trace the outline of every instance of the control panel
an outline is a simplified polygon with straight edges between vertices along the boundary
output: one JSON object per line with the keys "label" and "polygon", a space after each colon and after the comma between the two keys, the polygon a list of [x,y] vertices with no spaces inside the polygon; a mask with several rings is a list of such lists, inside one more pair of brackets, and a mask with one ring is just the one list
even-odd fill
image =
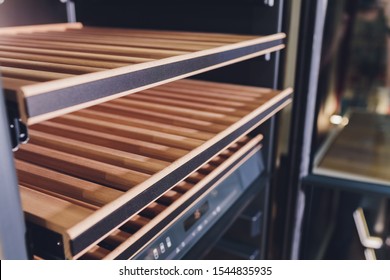
{"label": "control panel", "polygon": [[160,234],[152,241],[140,252],[136,255],[134,259],[150,259],[154,260],[163,259],[179,259],[185,255],[196,243],[230,207],[250,185],[262,172],[264,168],[261,152],[261,149],[247,160],[223,181],[212,188],[205,197],[192,206],[179,217],[176,220],[172,225]]}

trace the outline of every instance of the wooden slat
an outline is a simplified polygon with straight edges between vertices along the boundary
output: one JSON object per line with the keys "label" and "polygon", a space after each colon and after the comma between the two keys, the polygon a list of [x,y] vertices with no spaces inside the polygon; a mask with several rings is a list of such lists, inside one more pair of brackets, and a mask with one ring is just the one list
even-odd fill
{"label": "wooden slat", "polygon": [[56,171],[30,163],[16,159],[15,163],[18,174],[19,181],[23,184],[36,186],[43,189],[86,202],[100,207],[114,200],[124,193],[123,192],[84,180]]}
{"label": "wooden slat", "polygon": [[163,169],[169,165],[170,163],[159,160],[149,158],[139,155],[105,147],[99,146],[89,143],[81,142],[76,140],[32,130],[30,130],[29,135],[31,138],[30,143],[32,143],[44,147],[58,150],[98,161],[148,174],[153,174]]}
{"label": "wooden slat", "polygon": [[[20,87],[28,85],[35,83],[34,81],[20,79],[4,77],[1,77],[2,84],[3,88],[8,89],[15,91],[17,91],[21,88]],[[0,70],[1,72],[1,67]]]}
{"label": "wooden slat", "polygon": [[30,39],[25,39],[17,37],[11,38],[0,37],[0,44],[3,45],[23,47],[42,48],[52,49],[57,50],[61,50],[83,52],[88,52],[104,54],[117,55],[121,55],[138,56],[144,58],[150,58],[159,59],[174,56],[176,56],[188,53],[183,51],[177,51],[161,49],[156,49],[136,47],[131,47],[115,46],[99,44],[91,44],[68,42],[53,42],[48,40],[46,41]]}
{"label": "wooden slat", "polygon": [[19,187],[22,202],[22,206],[26,216],[29,221],[47,228],[56,232],[63,233],[67,229],[73,226],[92,213],[92,210],[86,209],[68,202],[22,186]]}
{"label": "wooden slat", "polygon": [[74,76],[70,74],[59,73],[55,73],[46,71],[42,71],[36,70],[11,67],[2,66],[1,68],[1,72],[4,77],[26,80],[37,81],[46,81],[58,79],[62,79]]}
{"label": "wooden slat", "polygon": [[163,212],[166,208],[166,206],[164,206],[161,204],[154,202],[153,202],[149,204],[148,207],[143,210],[140,214],[141,215],[147,218],[154,218]]}
{"label": "wooden slat", "polygon": [[80,29],[84,26],[81,23],[77,22],[75,23],[66,23],[52,24],[36,25],[20,26],[8,27],[4,27],[0,28],[0,35],[12,34],[23,33],[39,32],[56,31],[63,31],[71,29]]}
{"label": "wooden slat", "polygon": [[128,125],[162,132],[201,140],[207,140],[213,137],[213,134],[204,132],[197,130],[178,126],[161,123],[156,122],[128,116],[118,116],[114,111],[111,113],[97,112],[89,109],[85,109],[80,111],[75,112],[74,114],[94,119],[98,119],[120,124]]}
{"label": "wooden slat", "polygon": [[178,199],[181,195],[180,193],[174,190],[170,190],[157,200],[158,203],[165,205],[169,205],[171,204]]}
{"label": "wooden slat", "polygon": [[[38,33],[32,35],[18,34],[17,38],[30,39],[40,41],[81,43],[90,44],[97,45],[95,44],[104,45],[117,46],[140,47],[144,47],[152,49],[162,49],[184,51],[197,51],[202,50],[213,47],[217,47],[222,45],[221,43],[217,44],[217,43],[192,44],[192,42],[185,42],[178,40],[171,41],[158,39],[152,39],[134,38],[128,39],[120,37],[109,36],[105,35],[101,36],[71,36],[64,34],[60,34],[46,33],[42,34]],[[8,38],[12,39],[13,37],[9,36],[7,37],[3,36],[3,38]]]}
{"label": "wooden slat", "polygon": [[79,116],[73,115],[67,115],[54,119],[53,121],[65,124],[86,128],[90,127],[98,131],[109,133],[114,133],[117,135],[126,137],[133,138],[154,143],[165,145],[176,148],[191,150],[201,145],[203,141],[186,137],[178,136],[161,132],[157,132],[152,130],[134,127],[118,124],[113,124],[109,122],[99,120],[95,120]]}
{"label": "wooden slat", "polygon": [[[121,227],[124,230],[128,232],[135,232],[146,225],[150,222],[150,219],[147,218],[143,216],[137,215],[136,215],[130,219],[125,225]],[[152,206],[153,208],[153,205]]]}
{"label": "wooden slat", "polygon": [[76,33],[88,33],[105,34],[109,33],[111,34],[115,34],[119,36],[137,36],[151,38],[165,38],[185,40],[196,41],[217,42],[228,43],[232,43],[244,40],[248,40],[256,38],[255,36],[238,35],[211,33],[194,32],[172,31],[168,31],[137,29],[106,28],[85,26],[83,29],[76,30],[69,30],[69,32]]}
{"label": "wooden slat", "polygon": [[185,117],[198,119],[207,121],[217,123],[224,125],[229,125],[239,120],[239,118],[223,114],[208,112],[180,107],[176,106],[168,106],[170,105],[161,106],[158,104],[130,99],[126,99],[117,99],[112,101],[112,103],[117,104],[140,108],[165,113],[169,113],[175,115],[183,116]]}
{"label": "wooden slat", "polygon": [[22,53],[7,51],[0,51],[0,58],[10,58],[31,61],[46,62],[62,64],[80,66],[85,66],[98,68],[105,69],[110,69],[125,66],[130,63],[124,63],[104,61],[93,60],[74,58],[64,57],[49,55],[43,55],[26,53]]}
{"label": "wooden slat", "polygon": [[114,166],[100,162],[69,154],[31,144],[27,146],[22,146],[20,150],[15,154],[16,158],[41,165],[48,168],[63,172],[82,178],[106,185],[121,190],[127,190],[144,181],[149,177],[149,175],[142,173]]}
{"label": "wooden slat", "polygon": [[[161,37],[155,36],[147,36],[149,35],[142,36],[142,34],[137,33],[119,34],[115,32],[96,32],[84,32],[83,34],[75,32],[68,32],[50,31],[42,33],[40,31],[36,34],[43,34],[51,38],[52,36],[56,37],[75,38],[79,38],[81,37],[91,39],[97,39],[95,38],[103,39],[103,41],[108,41],[110,40],[116,42],[127,42],[132,41],[139,42],[162,43],[180,44],[196,46],[201,46],[205,48],[216,47],[222,45],[227,43],[225,42],[212,42],[205,40],[201,41],[193,40],[185,40],[186,36],[181,36],[181,38],[165,38],[163,34]],[[246,40],[245,38],[241,38],[241,40],[237,40],[233,42],[239,41]],[[250,38],[256,38],[255,36]]]}
{"label": "wooden slat", "polygon": [[194,186],[194,184],[184,181],[182,181],[173,188],[176,191],[181,193],[185,193],[189,190]]}
{"label": "wooden slat", "polygon": [[52,72],[70,74],[76,75],[79,74],[83,74],[106,70],[105,68],[101,68],[86,66],[72,65],[55,63],[49,62],[45,62],[25,60],[12,58],[6,58],[0,57],[0,65],[9,67],[13,67],[25,69],[30,69],[35,70]]}
{"label": "wooden slat", "polygon": [[64,137],[68,137],[77,140],[101,146],[138,154],[152,158],[168,161],[174,161],[187,153],[187,151],[158,144],[143,141],[126,137],[115,135],[111,133],[105,133],[93,130],[91,127],[87,128],[81,128],[47,121],[46,122],[33,126],[34,129],[55,135],[58,135]]}
{"label": "wooden slat", "polygon": [[163,97],[174,100],[183,100],[195,103],[196,104],[200,104],[219,105],[229,107],[238,108],[253,107],[253,105],[240,101],[231,101],[223,99],[224,95],[219,95],[214,98],[207,94],[207,91],[205,91],[205,96],[196,96],[192,94],[178,93],[173,92],[168,90],[164,90],[160,87],[156,87],[158,88],[149,89],[142,92],[142,95]]}
{"label": "wooden slat", "polygon": [[162,113],[144,109],[141,109],[129,106],[125,106],[120,104],[115,104],[111,102],[107,102],[90,108],[92,110],[101,111],[110,113],[114,111],[118,114],[125,116],[132,116],[148,120],[186,127],[187,128],[195,129],[206,132],[217,133],[221,131],[227,127],[225,126],[208,121],[204,121],[192,118],[177,116],[172,114]]}
{"label": "wooden slat", "polygon": [[[273,91],[269,88],[257,87],[253,86],[241,85],[237,84],[223,83],[208,81],[203,81],[191,79],[187,79],[185,80],[179,80],[178,83],[182,86],[186,86],[191,89],[191,88],[206,89],[212,91],[217,91],[224,94],[229,95],[235,95],[253,97],[257,97],[260,95]],[[166,84],[167,88],[171,84]]]}
{"label": "wooden slat", "polygon": [[255,102],[257,97],[250,96],[246,96],[243,94],[238,96],[236,95],[231,95],[223,93],[221,91],[209,89],[210,88],[203,89],[199,87],[185,87],[181,85],[177,85],[173,84],[174,85],[165,84],[158,88],[159,91],[166,91],[172,93],[180,94],[193,95],[197,97],[203,97],[205,98],[210,97],[228,101],[241,102]]}
{"label": "wooden slat", "polygon": [[111,248],[115,248],[120,244],[124,242],[129,238],[131,237],[131,234],[126,232],[122,230],[116,230],[105,239],[101,242],[101,246],[104,247],[106,246]]}
{"label": "wooden slat", "polygon": [[250,112],[228,107],[224,107],[220,105],[216,105],[198,104],[194,102],[183,101],[175,100],[164,98],[153,96],[148,96],[144,94],[133,94],[135,95],[125,97],[132,100],[138,100],[152,103],[156,103],[161,104],[193,109],[200,110],[207,112],[212,112],[229,115],[238,116],[243,116]]}
{"label": "wooden slat", "polygon": [[7,46],[0,44],[0,50],[8,52],[18,53],[23,54],[29,54],[50,56],[54,56],[60,58],[67,58],[80,59],[88,61],[90,60],[95,61],[103,61],[111,63],[117,63],[129,65],[130,64],[148,62],[154,60],[147,58],[134,57],[123,55],[96,54],[92,53],[72,51],[62,50],[55,50],[43,48],[36,49],[27,47]]}
{"label": "wooden slat", "polygon": [[106,249],[99,246],[95,246],[95,247],[86,253],[81,259],[94,260],[100,260],[104,258],[110,251]]}

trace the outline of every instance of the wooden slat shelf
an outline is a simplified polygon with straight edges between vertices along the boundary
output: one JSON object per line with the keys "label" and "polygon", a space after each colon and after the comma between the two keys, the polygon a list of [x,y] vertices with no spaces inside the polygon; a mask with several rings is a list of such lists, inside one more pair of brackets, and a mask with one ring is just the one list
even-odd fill
{"label": "wooden slat shelf", "polygon": [[[251,58],[282,49],[285,35],[281,33],[262,37],[238,35],[125,29],[85,27],[78,23],[60,24],[6,28],[0,28],[0,62],[4,88],[8,91],[15,92],[18,97],[20,113],[23,121],[30,125],[142,90]],[[130,100],[143,105],[144,99]],[[124,98],[120,105],[129,101]],[[174,103],[170,100],[168,106]],[[218,112],[224,112],[222,107]]]}
{"label": "wooden slat shelf", "polygon": [[[191,80],[181,80],[140,92],[30,126],[31,141],[14,154],[21,187],[30,189],[24,197],[41,196],[40,201],[45,201],[44,197],[51,196],[62,201],[57,207],[68,209],[66,205],[71,204],[69,221],[55,221],[48,228],[61,236],[66,258],[79,258],[87,252],[102,254],[102,249],[89,250],[103,240],[111,245],[127,236],[118,229],[124,227],[132,236],[142,226],[138,222],[153,218],[200,182],[206,183],[210,172],[233,157],[249,141],[242,137],[279,111],[291,101],[292,89],[277,91],[268,89]],[[32,221],[42,226],[46,211],[38,209],[34,214],[34,204],[26,203]],[[177,102],[175,95],[180,93],[190,101]],[[155,106],[156,102],[153,98],[138,98],[138,96],[158,96],[158,103],[165,106]],[[121,255],[119,248],[108,257],[116,258]],[[50,207],[50,216],[59,209]],[[239,102],[230,98],[243,96]],[[214,104],[213,110],[208,104]],[[77,216],[78,208],[81,214]],[[62,217],[67,217],[67,212]]]}
{"label": "wooden slat shelf", "polygon": [[389,148],[390,140],[390,119],[388,115],[381,115],[374,113],[362,111],[354,111],[350,114],[348,124],[344,127],[337,129],[325,144],[316,159],[313,173],[326,176],[348,180],[390,186],[390,173],[388,172],[390,163],[390,152]]}

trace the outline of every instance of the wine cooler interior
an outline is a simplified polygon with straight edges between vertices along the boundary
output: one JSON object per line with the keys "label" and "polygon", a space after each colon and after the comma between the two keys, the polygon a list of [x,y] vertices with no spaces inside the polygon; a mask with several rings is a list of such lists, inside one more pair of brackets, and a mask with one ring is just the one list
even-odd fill
{"label": "wine cooler interior", "polygon": [[[277,89],[279,54],[285,47],[286,34],[282,32],[279,19],[273,17],[271,30],[259,32],[247,29],[233,31],[192,28],[174,28],[163,30],[163,25],[145,28],[136,24],[102,24],[86,14],[84,3],[68,1],[64,5],[68,10],[68,22],[40,22],[33,19],[30,24],[0,27],[1,88],[4,93],[12,154],[7,163],[14,169],[18,183],[11,188],[20,198],[20,204],[14,204],[16,210],[23,213],[24,240],[27,257],[31,259],[209,259],[217,258],[260,259],[267,257],[270,196],[275,163],[276,115],[292,101],[292,88]],[[69,20],[78,7],[84,23]],[[281,17],[282,1],[277,3],[272,15]],[[46,1],[38,1],[45,11],[51,6]],[[11,9],[7,2],[2,8]],[[271,9],[266,5],[260,9]]]}

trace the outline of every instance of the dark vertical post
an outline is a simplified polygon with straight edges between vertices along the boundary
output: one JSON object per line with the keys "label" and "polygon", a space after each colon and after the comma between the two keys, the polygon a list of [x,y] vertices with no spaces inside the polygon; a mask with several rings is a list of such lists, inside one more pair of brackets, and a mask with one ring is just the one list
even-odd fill
{"label": "dark vertical post", "polygon": [[[263,146],[263,151],[265,151],[265,159],[266,171],[270,176],[264,190],[264,201],[263,216],[261,248],[260,249],[262,259],[266,259],[268,254],[269,244],[269,235],[268,237],[270,220],[269,218],[271,207],[270,201],[271,197],[271,190],[270,189],[274,180],[273,176],[275,171],[276,145],[278,137],[277,133],[278,113],[269,119],[263,126],[262,132],[265,136],[265,140]],[[282,21],[284,2],[283,0],[279,0],[277,4],[272,1],[272,8],[278,9],[277,15],[276,26],[271,27],[274,32],[282,32]],[[280,82],[279,80],[280,52],[271,54],[275,57],[271,60],[274,64],[274,69],[272,85],[273,89],[277,89]]]}
{"label": "dark vertical post", "polygon": [[7,116],[4,97],[0,79],[0,165],[0,221],[0,259],[27,259],[26,240],[25,238],[26,232],[23,214],[19,194],[15,168],[14,166],[10,134],[10,130]]}
{"label": "dark vertical post", "polygon": [[302,220],[305,208],[305,194],[302,188],[301,179],[310,173],[310,162],[313,132],[315,127],[315,106],[317,95],[317,89],[321,55],[323,32],[328,0],[302,0],[297,63],[294,91],[294,96],[290,137],[288,171],[289,169],[288,202],[286,216],[286,226],[284,244],[283,258],[290,259],[299,259]]}

